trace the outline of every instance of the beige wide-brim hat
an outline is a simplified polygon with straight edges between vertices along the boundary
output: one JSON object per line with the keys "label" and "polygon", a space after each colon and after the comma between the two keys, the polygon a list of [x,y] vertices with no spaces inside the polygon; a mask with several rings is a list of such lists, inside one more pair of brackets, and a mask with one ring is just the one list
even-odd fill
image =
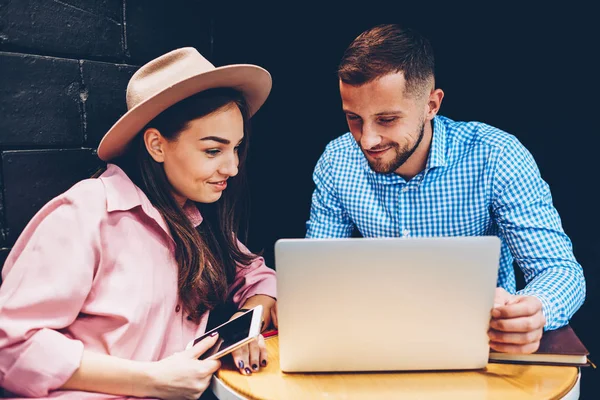
{"label": "beige wide-brim hat", "polygon": [[256,65],[240,64],[216,67],[200,54],[195,48],[187,47],[174,50],[155,59],[144,65],[132,76],[127,87],[126,98],[128,111],[113,125],[100,142],[97,152],[101,160],[108,161],[122,154],[132,140],[146,125],[163,111],[182,100],[202,91],[213,88],[228,87],[236,89],[242,93],[247,101],[250,115],[254,114],[266,101],[272,86],[271,76],[268,71]]}

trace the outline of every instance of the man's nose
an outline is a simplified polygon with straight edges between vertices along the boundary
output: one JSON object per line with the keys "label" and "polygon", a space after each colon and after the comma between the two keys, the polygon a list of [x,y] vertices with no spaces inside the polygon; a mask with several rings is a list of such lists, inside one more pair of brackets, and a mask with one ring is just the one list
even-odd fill
{"label": "man's nose", "polygon": [[362,148],[367,150],[372,148],[376,146],[381,143],[381,136],[368,124],[364,124],[362,129],[362,133],[361,137],[360,142]]}

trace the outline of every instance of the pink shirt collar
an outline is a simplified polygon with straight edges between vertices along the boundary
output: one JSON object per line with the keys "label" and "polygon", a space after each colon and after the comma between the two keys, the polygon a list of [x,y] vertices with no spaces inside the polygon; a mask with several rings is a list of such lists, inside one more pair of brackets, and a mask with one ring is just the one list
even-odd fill
{"label": "pink shirt collar", "polygon": [[[124,171],[116,165],[108,163],[106,171],[99,178],[103,183],[105,187],[107,200],[107,212],[123,211],[127,211],[139,206],[145,214],[157,222],[166,233],[171,237],[170,231],[164,219],[158,210],[152,204],[148,198],[142,190],[134,184]],[[195,228],[202,222],[203,218],[198,209],[192,201],[186,201],[183,210]]]}

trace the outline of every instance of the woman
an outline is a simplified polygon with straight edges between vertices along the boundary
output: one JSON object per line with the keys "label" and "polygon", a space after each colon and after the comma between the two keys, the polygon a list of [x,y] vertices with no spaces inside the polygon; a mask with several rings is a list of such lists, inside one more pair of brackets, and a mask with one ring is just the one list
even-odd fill
{"label": "woman", "polygon": [[[130,80],[127,91],[128,111],[107,133],[98,147],[99,158],[110,163],[100,178],[84,180],[45,205],[24,230],[5,262],[0,297],[0,386],[19,396],[63,398],[114,398],[105,394],[172,399],[197,399],[207,387],[220,361],[198,361],[198,357],[217,341],[211,336],[186,351],[186,344],[205,331],[209,311],[229,300],[244,309],[263,304],[264,327],[270,324],[275,304],[275,274],[261,258],[251,254],[237,239],[237,214],[243,181],[243,168],[248,142],[248,120],[266,100],[271,88],[270,74],[260,67],[249,65],[214,66],[192,47],[172,51],[142,66]],[[250,374],[266,364],[265,342],[261,339],[234,353],[234,361],[242,373]]]}

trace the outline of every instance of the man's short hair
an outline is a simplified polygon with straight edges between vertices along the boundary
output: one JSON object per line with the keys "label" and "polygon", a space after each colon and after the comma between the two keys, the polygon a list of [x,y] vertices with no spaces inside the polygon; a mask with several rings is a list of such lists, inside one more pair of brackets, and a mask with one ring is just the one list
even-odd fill
{"label": "man's short hair", "polygon": [[344,53],[338,68],[338,77],[342,82],[352,85],[359,86],[391,73],[403,72],[406,83],[406,92],[410,94],[417,94],[430,82],[434,79],[434,56],[432,47],[428,40],[417,32],[411,29],[405,28],[395,24],[385,24],[376,26],[360,34],[349,46]]}

